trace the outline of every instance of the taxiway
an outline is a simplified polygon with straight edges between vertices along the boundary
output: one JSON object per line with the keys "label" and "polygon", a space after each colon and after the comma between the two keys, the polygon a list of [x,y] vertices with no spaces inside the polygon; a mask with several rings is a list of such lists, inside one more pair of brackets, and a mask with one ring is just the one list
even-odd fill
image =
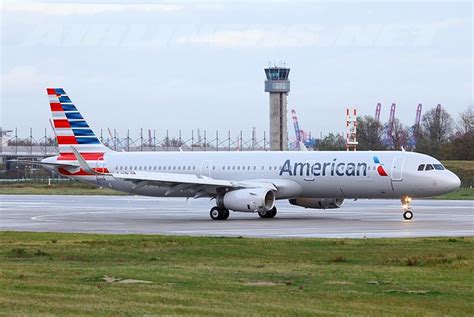
{"label": "taxiway", "polygon": [[232,212],[227,221],[212,221],[208,215],[213,203],[207,199],[189,200],[174,198],[156,198],[125,196],[46,196],[4,195],[0,198],[0,231],[70,232],[126,234],[152,234],[208,236],[281,237],[313,237],[336,238],[462,236],[474,236],[474,201],[414,200],[412,204],[414,215],[413,221],[403,221],[400,202],[396,200],[368,200],[346,201],[341,209],[313,210],[292,206],[286,201],[277,201],[278,215],[273,219],[260,219],[257,214],[251,214]]}

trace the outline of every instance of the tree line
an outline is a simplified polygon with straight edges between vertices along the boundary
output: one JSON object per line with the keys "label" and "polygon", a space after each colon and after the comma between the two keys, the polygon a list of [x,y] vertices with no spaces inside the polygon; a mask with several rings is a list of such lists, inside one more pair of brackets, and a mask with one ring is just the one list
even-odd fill
{"label": "tree line", "polygon": [[[441,160],[474,160],[474,106],[471,105],[455,119],[443,108],[433,108],[424,114],[419,125],[407,126],[403,124],[395,118],[391,130],[387,124],[383,124],[379,122],[372,116],[357,117],[357,132],[358,150],[398,150],[403,149],[427,154]],[[329,135],[320,140],[315,147],[316,150],[345,150],[345,145],[346,141],[344,135],[331,133]]]}

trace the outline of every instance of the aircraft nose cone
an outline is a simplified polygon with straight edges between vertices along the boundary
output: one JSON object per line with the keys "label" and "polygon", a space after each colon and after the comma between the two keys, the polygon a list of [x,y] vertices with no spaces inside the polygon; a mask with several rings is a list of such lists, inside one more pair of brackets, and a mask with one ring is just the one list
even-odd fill
{"label": "aircraft nose cone", "polygon": [[451,172],[447,180],[447,186],[450,191],[452,191],[456,190],[460,187],[461,183],[461,181],[459,177],[455,174]]}

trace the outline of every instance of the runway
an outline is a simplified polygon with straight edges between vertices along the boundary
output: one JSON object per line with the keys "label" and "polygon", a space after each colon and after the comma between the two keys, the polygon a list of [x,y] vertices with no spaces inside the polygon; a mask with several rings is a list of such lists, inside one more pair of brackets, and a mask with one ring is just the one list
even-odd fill
{"label": "runway", "polygon": [[209,216],[209,210],[214,203],[206,199],[189,200],[174,198],[156,198],[125,196],[46,196],[0,195],[0,231],[72,232],[122,234],[156,234],[202,236],[230,236],[286,238],[290,237],[351,238],[455,236],[474,236],[474,201],[457,201],[413,200],[412,207],[414,215],[413,221],[403,221],[400,202],[396,200],[368,200],[346,201],[340,209],[313,210],[292,206],[286,201],[277,201],[278,215],[273,219],[260,219],[257,214],[231,212],[229,219],[225,221],[212,221]]}

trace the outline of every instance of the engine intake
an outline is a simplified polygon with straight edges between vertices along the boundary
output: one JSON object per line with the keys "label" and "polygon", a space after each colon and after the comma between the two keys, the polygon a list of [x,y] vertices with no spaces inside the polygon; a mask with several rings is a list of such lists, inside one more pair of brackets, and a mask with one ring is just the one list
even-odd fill
{"label": "engine intake", "polygon": [[251,188],[249,189],[239,189],[230,191],[224,194],[218,195],[216,199],[217,205],[224,208],[236,211],[247,212],[269,211],[274,207],[275,203],[275,195],[274,191],[268,189],[260,188]]}
{"label": "engine intake", "polygon": [[293,199],[289,199],[290,204],[299,206],[307,208],[320,209],[332,209],[341,207],[345,199],[341,198],[295,198]]}

